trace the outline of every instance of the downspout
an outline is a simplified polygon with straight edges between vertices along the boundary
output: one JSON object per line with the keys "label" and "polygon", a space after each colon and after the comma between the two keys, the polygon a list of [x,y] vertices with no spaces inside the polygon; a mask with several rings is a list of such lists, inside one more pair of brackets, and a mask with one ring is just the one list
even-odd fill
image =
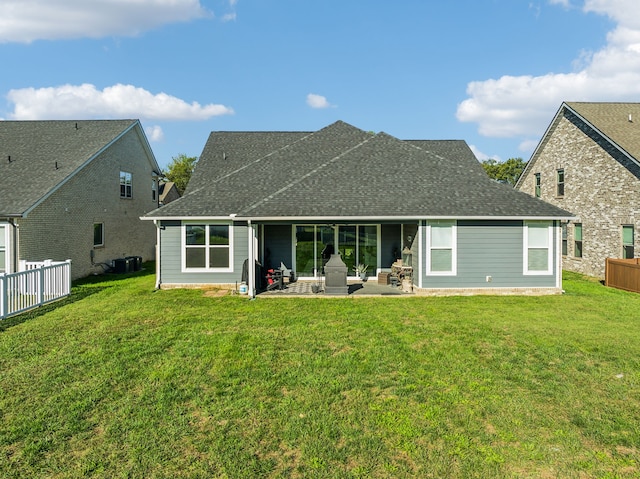
{"label": "downspout", "polygon": [[155,288],[156,290],[160,289],[161,283],[161,253],[160,255],[161,247],[161,233],[162,227],[157,220],[153,220],[157,233],[155,257],[156,255],[156,279]]}

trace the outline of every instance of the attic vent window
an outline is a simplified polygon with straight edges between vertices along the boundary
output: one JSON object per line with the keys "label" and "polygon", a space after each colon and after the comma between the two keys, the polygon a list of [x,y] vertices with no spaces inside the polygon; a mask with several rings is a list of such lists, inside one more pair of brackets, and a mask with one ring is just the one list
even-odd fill
{"label": "attic vent window", "polygon": [[633,122],[633,119],[632,114],[629,114],[628,116],[628,120],[629,122]]}

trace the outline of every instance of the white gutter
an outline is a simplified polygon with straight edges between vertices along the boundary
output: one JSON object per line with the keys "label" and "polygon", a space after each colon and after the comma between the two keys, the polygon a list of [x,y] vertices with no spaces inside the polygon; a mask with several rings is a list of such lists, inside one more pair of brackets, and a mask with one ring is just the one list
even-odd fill
{"label": "white gutter", "polygon": [[[575,215],[563,216],[463,216],[441,215],[436,216],[430,215],[412,216],[304,216],[284,216],[262,217],[248,217],[234,216],[233,221],[260,222],[281,222],[285,221],[306,222],[316,221],[333,223],[340,222],[366,221],[370,222],[385,221],[393,222],[446,219],[455,220],[512,221],[515,220],[547,220],[572,221],[577,219]],[[193,221],[206,221],[229,220],[229,215],[225,216],[203,216],[141,217],[142,220],[153,220],[180,221],[184,220]]]}

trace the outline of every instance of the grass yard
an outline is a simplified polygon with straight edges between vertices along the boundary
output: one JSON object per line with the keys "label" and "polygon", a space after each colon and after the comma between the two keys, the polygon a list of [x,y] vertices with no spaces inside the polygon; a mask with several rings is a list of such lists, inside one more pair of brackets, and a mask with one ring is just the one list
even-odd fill
{"label": "grass yard", "polygon": [[191,290],[154,291],[153,268],[147,264],[148,271],[126,277],[101,277],[75,286],[72,299],[0,323],[0,478],[359,478],[640,478],[640,295],[609,289],[588,278],[565,274],[566,295],[550,297],[264,298],[250,301],[243,297],[207,295]]}

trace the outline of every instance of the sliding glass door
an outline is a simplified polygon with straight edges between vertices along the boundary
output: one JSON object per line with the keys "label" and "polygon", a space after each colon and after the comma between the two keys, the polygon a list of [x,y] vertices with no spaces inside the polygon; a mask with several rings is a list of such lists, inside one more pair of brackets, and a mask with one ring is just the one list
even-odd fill
{"label": "sliding glass door", "polygon": [[323,261],[323,253],[327,250],[339,252],[348,269],[348,275],[355,275],[354,267],[359,264],[367,264],[367,274],[375,276],[378,266],[378,251],[379,225],[296,225],[295,229],[294,256],[296,260],[295,268],[296,274],[300,277],[314,277],[322,271],[326,257]]}
{"label": "sliding glass door", "polygon": [[341,254],[341,258],[347,267],[347,275],[355,275],[354,267],[357,263],[357,233],[356,226],[346,225],[340,225],[338,229],[338,250]]}
{"label": "sliding glass door", "polygon": [[362,225],[358,227],[358,263],[361,264],[367,265],[367,275],[375,275],[378,267],[378,227],[375,225]]}

